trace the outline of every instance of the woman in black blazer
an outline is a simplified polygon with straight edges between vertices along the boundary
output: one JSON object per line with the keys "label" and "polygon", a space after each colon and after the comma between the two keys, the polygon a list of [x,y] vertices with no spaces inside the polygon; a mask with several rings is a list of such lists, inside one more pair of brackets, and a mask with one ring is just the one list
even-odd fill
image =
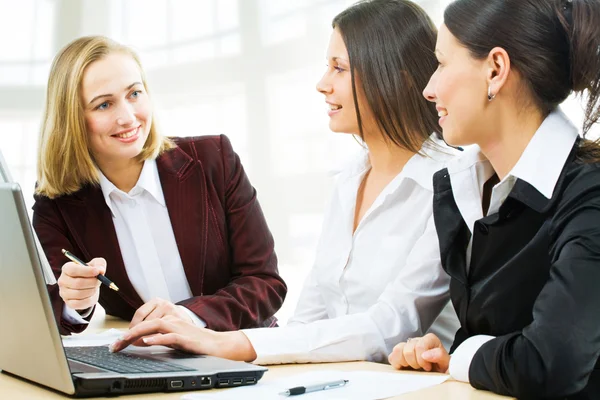
{"label": "woman in black blazer", "polygon": [[452,145],[472,145],[462,157],[434,176],[434,217],[438,233],[443,267],[451,277],[451,298],[462,323],[449,354],[433,334],[397,345],[388,360],[396,367],[449,372],[455,379],[470,382],[474,387],[521,398],[600,398],[600,289],[600,145],[578,136],[579,131],[557,107],[573,92],[585,95],[586,102],[583,137],[600,116],[600,0],[457,0],[446,9],[436,48],[439,65],[423,95],[436,104],[445,140]]}

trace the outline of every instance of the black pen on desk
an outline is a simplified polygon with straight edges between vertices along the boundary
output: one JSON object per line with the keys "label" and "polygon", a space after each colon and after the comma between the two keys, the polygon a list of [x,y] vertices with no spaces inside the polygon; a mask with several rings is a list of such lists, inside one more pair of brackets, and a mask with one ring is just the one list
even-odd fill
{"label": "black pen on desk", "polygon": [[348,380],[339,380],[335,381],[317,384],[305,386],[300,386],[288,389],[286,391],[279,393],[279,395],[286,396],[290,396],[299,395],[312,392],[337,388],[345,386],[348,382]]}
{"label": "black pen on desk", "polygon": [[[119,289],[116,284],[115,284],[110,280],[102,274],[98,274],[100,275],[97,275],[97,279],[101,281],[101,283],[102,283],[111,289],[115,291],[119,291]],[[88,264],[84,262],[74,255],[68,251],[64,249],[62,249],[62,253],[68,258],[72,261],[78,264],[85,266],[89,266]]]}

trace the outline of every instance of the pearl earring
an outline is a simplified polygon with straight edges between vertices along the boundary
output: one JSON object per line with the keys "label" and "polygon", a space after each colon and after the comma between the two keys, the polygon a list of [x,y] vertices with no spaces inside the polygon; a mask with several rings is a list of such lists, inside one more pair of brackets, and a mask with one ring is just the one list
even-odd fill
{"label": "pearl earring", "polygon": [[487,97],[490,102],[494,99],[496,95],[491,93],[491,86],[488,86],[488,92]]}

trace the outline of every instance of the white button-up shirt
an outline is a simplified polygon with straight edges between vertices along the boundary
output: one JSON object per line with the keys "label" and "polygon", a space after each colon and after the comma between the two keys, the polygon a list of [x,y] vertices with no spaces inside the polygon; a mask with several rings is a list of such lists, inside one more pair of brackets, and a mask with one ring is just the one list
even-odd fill
{"label": "white button-up shirt", "polygon": [[[496,213],[509,195],[517,179],[527,182],[547,198],[551,198],[560,174],[578,136],[577,129],[561,110],[557,110],[549,115],[537,130],[512,170],[493,188],[487,215]],[[475,222],[484,217],[481,203],[484,185],[495,173],[490,163],[480,151],[479,146],[472,146],[464,155],[451,161],[448,165],[448,171],[456,204],[466,224],[471,232],[471,240],[467,249],[467,267],[469,267],[472,249],[473,230]],[[479,348],[494,337],[487,335],[476,335],[467,339],[454,351],[450,362],[449,371],[453,378],[462,381],[469,382],[469,369],[472,359]]]}
{"label": "white button-up shirt", "polygon": [[[415,336],[421,336],[434,324],[431,330],[440,336],[445,344],[450,344],[459,325],[455,312],[449,302],[449,278],[441,267],[438,240],[432,216],[432,175],[443,167],[454,151],[446,147],[437,150],[428,147],[423,149],[429,156],[414,155],[398,175],[385,187],[365,214],[354,233],[353,228],[358,188],[371,166],[366,152],[338,176],[332,199],[327,211],[314,265],[305,283],[294,315],[285,328],[244,330],[258,355],[254,363],[265,364],[304,362],[329,362],[355,360],[387,361],[387,356],[396,344]],[[444,308],[442,315],[434,322]]]}
{"label": "white button-up shirt", "polygon": [[[141,299],[145,302],[158,297],[175,303],[192,297],[192,292],[186,277],[170,220],[155,160],[146,160],[136,185],[127,193],[120,190],[100,172],[100,186],[107,205],[111,211],[114,225],[125,268],[129,279]],[[77,312],[65,306],[64,317],[75,323],[87,323]],[[180,306],[197,325],[205,326],[205,323],[187,308]]]}

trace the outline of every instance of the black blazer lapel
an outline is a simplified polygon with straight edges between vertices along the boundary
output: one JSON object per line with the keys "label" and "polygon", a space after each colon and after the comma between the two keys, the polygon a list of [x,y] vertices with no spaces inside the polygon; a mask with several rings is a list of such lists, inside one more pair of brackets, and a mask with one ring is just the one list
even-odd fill
{"label": "black blazer lapel", "polygon": [[453,278],[465,285],[467,281],[466,260],[466,249],[470,240],[471,234],[458,209],[452,191],[449,174],[446,168],[434,174],[434,219],[440,245],[440,252],[442,264],[447,273]]}

